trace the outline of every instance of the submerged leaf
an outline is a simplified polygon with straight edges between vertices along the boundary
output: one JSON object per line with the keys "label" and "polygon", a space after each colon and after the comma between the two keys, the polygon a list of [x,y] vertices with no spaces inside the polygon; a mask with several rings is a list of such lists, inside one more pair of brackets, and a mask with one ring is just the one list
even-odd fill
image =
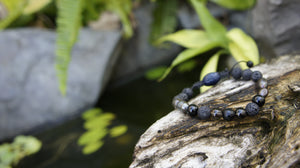
{"label": "submerged leaf", "polygon": [[208,51],[219,46],[219,43],[215,42],[211,42],[201,48],[199,48],[187,49],[180,53],[173,61],[170,67],[168,67],[168,68],[163,75],[159,80],[160,81],[164,79],[170,72],[173,68],[181,63],[182,63],[198,55]]}
{"label": "submerged leaf", "polygon": [[[235,28],[233,29],[231,29],[227,34],[228,39],[230,39],[229,45],[229,49],[234,58],[238,61],[246,61],[250,60],[253,61],[254,65],[258,64],[259,62],[259,54],[257,46],[255,42],[251,37],[244,33],[241,29]],[[248,67],[244,64],[241,64],[239,65],[243,68],[244,68]]]}
{"label": "submerged leaf", "polygon": [[175,30],[177,22],[176,17],[177,1],[179,0],[158,0],[155,4],[156,7],[155,8],[153,12],[153,21],[151,25],[150,42],[153,43],[159,38],[166,34],[173,32]]}
{"label": "submerged leaf", "polygon": [[39,140],[34,137],[30,136],[17,136],[14,141],[14,144],[22,146],[22,148],[25,153],[25,155],[30,155],[35,153],[39,151],[42,145],[42,144]]}
{"label": "submerged leaf", "polygon": [[82,152],[84,153],[82,154],[90,154],[95,152],[103,146],[104,142],[102,141],[95,141],[97,142],[90,143],[88,144],[84,147]]}
{"label": "submerged leaf", "polygon": [[166,66],[161,66],[159,67],[158,67],[151,69],[146,72],[145,77],[149,80],[156,80],[160,78],[164,73],[167,68]]}
{"label": "submerged leaf", "polygon": [[[217,70],[218,63],[220,55],[226,53],[225,50],[222,50],[218,52],[211,57],[208,61],[203,68],[201,72],[200,79],[201,80],[203,79],[205,75],[212,72],[216,72]],[[207,90],[213,86],[202,86],[201,88],[201,92],[203,92]]]}
{"label": "submerged leaf", "polygon": [[100,113],[101,115],[102,110],[99,108],[92,108],[94,109],[90,109],[86,111],[82,114],[82,118],[86,120],[88,120],[99,115]]}
{"label": "submerged leaf", "polygon": [[191,3],[192,5],[195,9],[200,19],[200,21],[205,30],[210,38],[214,41],[216,41],[220,43],[222,47],[226,48],[227,47],[226,28],[218,21],[212,16],[206,6],[206,2],[202,0],[191,0]]}
{"label": "submerged leaf", "polygon": [[96,129],[89,131],[88,131],[81,135],[79,139],[78,140],[78,144],[81,145],[85,145],[96,142],[100,140],[105,137],[108,133],[107,128],[98,128],[100,129]]}
{"label": "submerged leaf", "polygon": [[104,113],[94,118],[87,120],[84,124],[84,128],[87,129],[104,128],[106,128],[111,122],[115,117],[115,115],[111,113]]}
{"label": "submerged leaf", "polygon": [[77,39],[77,37],[81,24],[81,15],[83,6],[82,4],[82,0],[57,0],[58,15],[57,20],[57,28],[56,51],[56,60],[55,64],[56,72],[59,82],[59,89],[62,95],[66,95],[67,85],[67,78],[68,68],[71,57],[71,51],[73,46]]}
{"label": "submerged leaf", "polygon": [[256,0],[209,0],[219,5],[229,9],[238,10],[243,10],[248,9],[254,6],[256,2]]}
{"label": "submerged leaf", "polygon": [[189,48],[199,48],[204,47],[213,41],[207,36],[207,35],[204,31],[200,30],[181,30],[176,32],[165,36],[157,40],[156,44],[158,44],[168,41],[176,43],[184,47]]}
{"label": "submerged leaf", "polygon": [[128,129],[126,125],[118,125],[120,126],[116,126],[111,129],[110,130],[110,136],[113,137],[117,137],[123,135],[125,132],[126,134],[127,129]]}

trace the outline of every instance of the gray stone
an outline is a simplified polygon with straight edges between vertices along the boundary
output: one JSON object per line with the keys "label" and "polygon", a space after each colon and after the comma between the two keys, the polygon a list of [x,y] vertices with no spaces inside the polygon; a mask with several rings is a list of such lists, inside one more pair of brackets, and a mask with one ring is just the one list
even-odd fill
{"label": "gray stone", "polygon": [[72,59],[69,67],[68,88],[67,93],[65,97],[61,96],[58,87],[58,82],[55,73],[54,64],[55,56],[55,41],[56,37],[55,32],[37,29],[14,29],[0,32],[0,132],[0,140],[11,137],[18,134],[27,132],[47,126],[52,126],[66,119],[69,119],[78,114],[83,110],[92,106],[98,98],[99,94],[107,82],[118,54],[118,46],[121,36],[120,31],[110,31],[100,32],[88,30],[82,30],[78,42],[75,46],[72,53]]}
{"label": "gray stone", "polygon": [[253,22],[252,24],[253,34],[257,41],[260,47],[262,55],[263,55],[269,58],[274,57],[278,57],[283,54],[294,53],[300,53],[299,45],[300,43],[300,1],[298,0],[282,1],[284,0],[268,0],[264,1],[257,1],[256,7],[253,9],[252,14]]}

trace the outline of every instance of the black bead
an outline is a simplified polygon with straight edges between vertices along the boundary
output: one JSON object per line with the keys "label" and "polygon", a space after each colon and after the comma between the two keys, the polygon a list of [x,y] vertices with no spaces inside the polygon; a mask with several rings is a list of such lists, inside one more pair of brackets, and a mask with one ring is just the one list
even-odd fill
{"label": "black bead", "polygon": [[240,118],[244,118],[246,115],[246,111],[244,109],[240,108],[239,108],[237,109],[236,110],[236,115]]}
{"label": "black bead", "polygon": [[189,104],[188,110],[188,114],[193,117],[197,115],[198,110],[198,106],[194,105],[196,104],[191,104],[190,106]]}
{"label": "black bead", "polygon": [[201,86],[205,85],[204,84],[203,81],[197,81],[199,82],[195,82],[192,87],[192,90],[199,90]]}
{"label": "black bead", "polygon": [[249,68],[253,67],[253,62],[251,61],[249,61],[248,60],[247,65]]}
{"label": "black bead", "polygon": [[192,98],[193,94],[193,90],[190,88],[184,88],[182,91],[182,93],[184,93],[188,95],[189,99]]}
{"label": "black bead", "polygon": [[247,114],[247,115],[252,116],[254,116],[258,114],[259,110],[259,106],[255,103],[248,103],[245,109]]}
{"label": "black bead", "polygon": [[265,98],[263,96],[257,95],[253,97],[252,102],[255,103],[260,107],[262,107],[265,103]]}
{"label": "black bead", "polygon": [[235,80],[236,78],[236,80],[241,78],[242,74],[242,70],[241,69],[237,67],[238,68],[233,68],[231,71],[231,75]]}
{"label": "black bead", "polygon": [[242,75],[242,79],[245,80],[250,80],[251,79],[252,71],[249,69],[245,69],[247,70],[243,70]]}
{"label": "black bead", "polygon": [[202,106],[198,108],[198,113],[197,111],[198,118],[202,120],[207,119],[211,118],[210,117],[210,111],[211,111],[209,107],[207,106]]}
{"label": "black bead", "polygon": [[211,72],[213,73],[208,73],[208,74],[204,76],[203,81],[204,85],[209,86],[210,86],[214,85],[218,83],[220,79],[221,78],[219,73],[217,72]]}
{"label": "black bead", "polygon": [[184,93],[181,93],[179,94],[173,98],[185,101],[188,101],[189,100],[188,95]]}
{"label": "black bead", "polygon": [[258,71],[254,71],[251,76],[251,79],[255,82],[259,81],[262,77],[262,73]]}
{"label": "black bead", "polygon": [[229,109],[225,109],[223,112],[223,117],[224,119],[229,121],[233,119],[235,115],[235,112],[233,110]]}

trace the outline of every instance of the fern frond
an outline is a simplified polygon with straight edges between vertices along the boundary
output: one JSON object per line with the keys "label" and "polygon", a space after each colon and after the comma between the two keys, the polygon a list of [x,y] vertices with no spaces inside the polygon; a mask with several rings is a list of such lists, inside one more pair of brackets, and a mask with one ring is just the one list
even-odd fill
{"label": "fern frond", "polygon": [[83,4],[82,6],[82,0],[56,0],[58,10],[57,27],[56,50],[56,62],[55,64],[56,72],[59,82],[59,89],[62,95],[66,95],[67,85],[67,79],[68,67],[71,57],[71,51],[73,46],[77,39],[78,33],[81,26],[81,16]]}
{"label": "fern frond", "polygon": [[3,5],[6,10],[8,14],[7,17],[2,20],[0,20],[0,31],[9,25],[22,14],[22,12],[28,2],[28,0],[0,0],[0,5]]}

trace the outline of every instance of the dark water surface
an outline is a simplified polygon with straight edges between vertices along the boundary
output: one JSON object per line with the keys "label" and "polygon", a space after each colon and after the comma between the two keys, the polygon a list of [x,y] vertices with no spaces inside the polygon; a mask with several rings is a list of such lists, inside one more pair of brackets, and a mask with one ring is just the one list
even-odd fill
{"label": "dark water surface", "polygon": [[178,93],[185,87],[189,86],[199,78],[199,68],[192,71],[194,72],[177,75],[172,75],[163,82],[159,83],[141,78],[117,88],[108,90],[104,93],[97,105],[105,111],[114,113],[117,116],[112,125],[119,125],[124,124],[128,126],[128,130],[126,134],[116,138],[106,138],[103,147],[95,153],[89,155],[85,155],[81,153],[82,148],[77,145],[78,137],[85,131],[83,128],[83,121],[80,117],[48,131],[35,135],[42,141],[43,146],[40,152],[21,161],[17,168],[98,168],[102,167],[109,168],[118,168],[127,167],[131,164],[134,147],[140,136],[147,128],[157,120],[169,113],[173,109],[171,105],[172,97]]}

